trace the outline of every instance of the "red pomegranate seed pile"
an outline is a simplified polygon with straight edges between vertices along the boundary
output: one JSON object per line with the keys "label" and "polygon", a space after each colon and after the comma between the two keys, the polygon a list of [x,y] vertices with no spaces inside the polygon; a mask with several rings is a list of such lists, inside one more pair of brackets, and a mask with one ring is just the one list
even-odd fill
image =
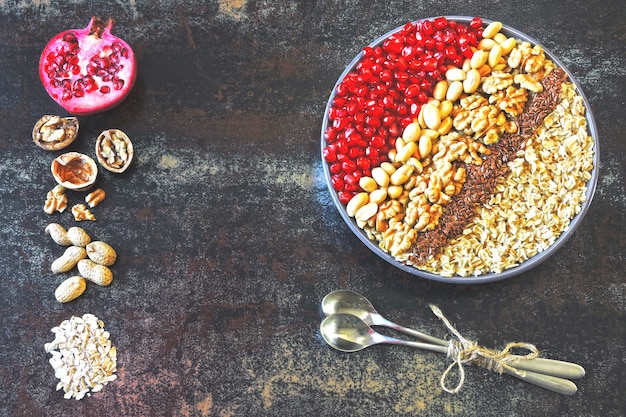
{"label": "red pomegranate seed pile", "polygon": [[423,104],[430,100],[434,85],[444,78],[449,65],[461,67],[464,60],[470,58],[482,35],[482,20],[476,16],[466,25],[442,17],[407,24],[402,29],[388,37],[381,45],[364,47],[362,57],[355,67],[338,83],[328,116],[328,126],[324,133],[326,144],[323,150],[323,157],[329,165],[332,186],[337,191],[341,203],[346,204],[360,190],[359,181],[361,177],[371,175],[371,169],[388,160],[388,153],[406,126],[416,118]]}

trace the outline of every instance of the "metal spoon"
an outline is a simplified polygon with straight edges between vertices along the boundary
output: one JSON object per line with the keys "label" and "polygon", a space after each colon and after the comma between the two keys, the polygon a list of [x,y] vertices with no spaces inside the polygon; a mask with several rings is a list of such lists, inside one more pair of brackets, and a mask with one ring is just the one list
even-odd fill
{"label": "metal spoon", "polygon": [[[418,342],[406,341],[385,336],[376,332],[366,323],[357,316],[339,313],[330,315],[323,320],[320,326],[320,332],[325,341],[332,347],[343,352],[355,352],[374,345],[384,343],[414,347],[441,353],[447,353],[447,347]],[[569,380],[548,375],[527,371],[517,373],[511,369],[505,368],[504,372],[515,377],[560,394],[569,395],[576,393],[577,389],[576,385]]]}
{"label": "metal spoon", "polygon": [[[353,315],[359,318],[370,326],[381,326],[388,327],[433,344],[447,347],[449,342],[394,323],[386,319],[378,313],[370,301],[364,296],[356,292],[348,290],[336,290],[325,296],[321,303],[324,314],[328,316],[333,314],[342,313]],[[565,378],[575,379],[582,378],[585,374],[585,369],[577,364],[544,358],[524,359],[519,356],[513,355],[517,360],[510,361],[509,365],[519,369]]]}
{"label": "metal spoon", "polygon": [[421,340],[434,344],[442,346],[448,346],[448,341],[428,335],[415,330],[404,327],[390,321],[379,314],[369,300],[361,294],[348,290],[336,290],[326,295],[322,301],[322,309],[325,315],[340,313],[350,314],[358,317],[369,325],[384,326],[415,337]]}

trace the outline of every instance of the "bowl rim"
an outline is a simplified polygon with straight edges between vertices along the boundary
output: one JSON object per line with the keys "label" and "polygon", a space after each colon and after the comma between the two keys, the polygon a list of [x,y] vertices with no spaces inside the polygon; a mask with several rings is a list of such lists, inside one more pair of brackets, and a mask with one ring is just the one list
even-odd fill
{"label": "bowl rim", "polygon": [[[351,230],[363,244],[382,259],[399,269],[412,275],[434,281],[453,284],[477,284],[488,283],[503,280],[526,272],[542,263],[556,253],[569,239],[580,225],[590,207],[597,185],[599,172],[600,147],[597,126],[589,102],[578,81],[558,57],[535,39],[516,29],[502,23],[501,31],[510,36],[529,42],[533,45],[541,45],[546,55],[567,73],[569,80],[575,85],[577,93],[581,96],[585,105],[585,114],[588,132],[593,139],[593,167],[591,171],[591,178],[587,181],[586,199],[581,205],[581,209],[570,221],[569,225],[549,247],[515,266],[498,273],[491,271],[481,275],[475,275],[464,277],[456,275],[449,277],[422,270],[402,263],[380,248],[356,225],[356,221],[347,215],[344,205],[339,201],[338,194],[332,186],[329,165],[324,159],[323,152],[326,145],[325,132],[328,126],[328,115],[339,84],[363,57],[363,48],[350,62],[345,68],[335,83],[325,107],[321,131],[321,161],[326,183],[333,201],[341,216]],[[428,17],[411,21],[412,24],[441,17],[461,23],[469,23],[473,17],[456,15],[442,15],[444,16]],[[371,42],[368,46],[373,47],[379,45],[392,35],[400,31],[405,25],[401,25],[391,30]],[[493,20],[481,18],[484,25],[494,22]]]}

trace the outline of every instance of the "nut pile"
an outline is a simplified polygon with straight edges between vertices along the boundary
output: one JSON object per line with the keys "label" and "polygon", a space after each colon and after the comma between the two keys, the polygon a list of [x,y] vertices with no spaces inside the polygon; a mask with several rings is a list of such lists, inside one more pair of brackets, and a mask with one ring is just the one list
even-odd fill
{"label": "nut pile", "polygon": [[58,223],[50,223],[44,231],[59,245],[68,246],[62,256],[53,261],[51,265],[51,271],[55,274],[68,272],[77,267],[79,275],[73,276],[62,282],[55,291],[55,297],[59,302],[64,303],[71,301],[82,295],[86,288],[86,280],[101,286],[107,286],[111,284],[113,276],[109,266],[113,265],[117,258],[116,251],[108,244],[102,241],[92,241],[90,237],[81,227],[71,227],[67,230]]}
{"label": "nut pile", "polygon": [[49,362],[55,371],[55,377],[59,379],[56,387],[57,391],[63,389],[65,399],[74,398],[78,400],[91,395],[91,392],[99,392],[107,383],[116,379],[117,354],[116,349],[111,343],[109,332],[104,330],[104,322],[91,314],[86,314],[81,317],[72,316],[69,320],[65,320],[58,326],[50,330],[56,335],[53,341],[44,345],[45,351],[51,355]]}
{"label": "nut pile", "polygon": [[[99,188],[94,191],[89,193],[85,197],[85,203],[77,203],[72,206],[71,211],[75,221],[95,221],[96,219],[95,215],[91,212],[90,208],[94,208],[106,198],[106,192],[101,188]],[[66,189],[63,185],[59,184],[48,192],[44,206],[44,211],[48,214],[53,214],[56,212],[62,213],[68,206],[68,198],[66,193]]]}
{"label": "nut pile", "polygon": [[[459,66],[448,65],[444,78],[434,85],[431,98],[423,104],[414,121],[408,124],[388,152],[387,160],[360,177],[358,183],[360,191],[347,201],[346,212],[367,235],[397,260],[445,276],[463,276],[502,271],[515,266],[547,247],[564,231],[585,198],[586,184],[593,166],[593,139],[588,135],[583,102],[571,82],[563,83],[563,93],[556,99],[560,104],[531,139],[525,140],[513,152],[515,159],[500,169],[497,192],[490,201],[472,209],[477,221],[468,225],[469,219],[458,229],[462,237],[447,236],[448,243],[431,241],[428,256],[419,252],[418,240],[450,227],[450,222],[459,222],[450,203],[465,197],[462,192],[472,178],[471,188],[478,188],[475,182],[486,180],[474,174],[484,161],[501,146],[500,139],[519,134],[525,128],[520,121],[529,119],[529,102],[544,91],[542,81],[557,68],[540,46],[503,35],[500,22],[493,22],[482,30],[482,38]],[[537,226],[544,221],[550,232]],[[492,220],[499,209],[500,221]],[[473,250],[481,253],[476,258],[470,255]],[[493,243],[486,243],[487,237],[493,237]]]}

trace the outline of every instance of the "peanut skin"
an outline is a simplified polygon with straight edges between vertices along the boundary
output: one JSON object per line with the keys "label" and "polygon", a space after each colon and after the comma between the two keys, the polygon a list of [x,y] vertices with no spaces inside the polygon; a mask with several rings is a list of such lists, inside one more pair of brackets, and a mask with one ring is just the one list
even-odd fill
{"label": "peanut skin", "polygon": [[92,241],[90,237],[81,227],[71,227],[66,231],[64,227],[57,223],[51,223],[45,228],[45,233],[51,236],[51,237],[58,245],[67,246],[71,245],[75,246],[84,247]]}
{"label": "peanut skin", "polygon": [[51,268],[52,272],[56,274],[69,271],[76,266],[79,261],[85,259],[87,255],[85,248],[76,246],[69,246],[65,251],[63,255],[57,259],[51,264]]}
{"label": "peanut skin", "polygon": [[96,241],[89,243],[86,247],[87,256],[93,261],[98,264],[106,266],[114,265],[117,257],[116,252],[110,245],[102,241]]}
{"label": "peanut skin", "polygon": [[71,301],[82,295],[86,288],[86,282],[84,278],[79,276],[72,276],[64,281],[59,285],[55,291],[55,297],[59,302],[64,303]]}
{"label": "peanut skin", "polygon": [[103,286],[107,286],[111,284],[113,278],[112,273],[109,268],[103,265],[98,264],[89,259],[82,259],[77,264],[80,275],[86,279],[98,285]]}

